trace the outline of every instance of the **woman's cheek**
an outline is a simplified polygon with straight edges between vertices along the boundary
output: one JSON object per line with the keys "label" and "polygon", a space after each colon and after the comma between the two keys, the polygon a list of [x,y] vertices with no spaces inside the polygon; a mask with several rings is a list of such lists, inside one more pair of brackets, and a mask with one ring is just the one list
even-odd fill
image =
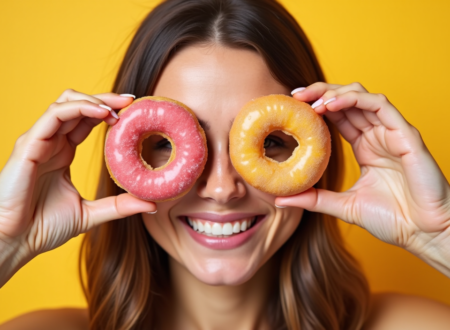
{"label": "woman's cheek", "polygon": [[149,214],[143,213],[142,218],[145,226],[148,232],[157,243],[171,256],[179,261],[179,257],[176,251],[177,250],[173,242],[177,242],[177,233],[174,225],[171,221],[169,216],[169,212],[172,207],[177,204],[177,200],[175,200],[157,204],[157,213],[153,214]]}
{"label": "woman's cheek", "polygon": [[304,210],[299,208],[294,208],[290,207],[288,208],[276,208],[271,222],[265,236],[266,236],[266,240],[265,261],[277,252],[281,247],[292,235],[297,228],[301,220]]}

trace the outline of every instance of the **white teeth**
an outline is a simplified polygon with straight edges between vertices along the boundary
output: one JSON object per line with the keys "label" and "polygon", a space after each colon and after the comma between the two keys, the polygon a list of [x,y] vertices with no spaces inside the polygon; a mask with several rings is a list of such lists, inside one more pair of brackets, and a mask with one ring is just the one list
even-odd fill
{"label": "white teeth", "polygon": [[246,231],[247,227],[247,221],[243,221],[245,222],[242,222],[241,226],[240,230],[241,228],[241,231]]}
{"label": "white teeth", "polygon": [[212,227],[212,234],[217,236],[222,235],[222,226],[218,223],[214,223],[214,225]]}
{"label": "white teeth", "polygon": [[240,231],[240,226],[239,222],[236,222],[233,227],[233,233],[239,233]]}
{"label": "white teeth", "polygon": [[223,224],[218,222],[208,222],[210,221],[201,222],[204,220],[193,220],[187,217],[187,221],[194,230],[200,233],[210,236],[228,236],[242,232],[247,230],[256,223],[256,217],[248,220],[242,220],[234,222],[233,223],[229,222]]}
{"label": "white teeth", "polygon": [[206,234],[211,234],[212,232],[211,225],[209,223],[205,223],[204,228]]}
{"label": "white teeth", "polygon": [[225,223],[222,229],[222,234],[225,235],[231,235],[233,232],[233,228],[231,224],[232,223]]}

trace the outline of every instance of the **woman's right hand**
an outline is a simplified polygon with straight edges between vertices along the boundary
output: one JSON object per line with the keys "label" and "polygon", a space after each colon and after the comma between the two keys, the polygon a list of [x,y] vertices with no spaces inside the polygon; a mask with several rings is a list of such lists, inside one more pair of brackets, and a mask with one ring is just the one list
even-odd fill
{"label": "woman's right hand", "polygon": [[109,93],[91,96],[68,89],[59,97],[27,132],[18,138],[11,156],[0,174],[0,287],[24,264],[38,254],[54,249],[76,236],[99,224],[112,220],[143,212],[152,212],[157,209],[154,203],[140,200],[128,194],[109,197],[94,201],[84,200],[72,184],[70,176],[70,165],[73,160],[76,148],[90,133],[95,126],[104,121],[110,125],[114,125],[118,121],[109,110],[99,106],[104,105],[113,109],[120,109],[128,105],[133,101],[132,97]]}

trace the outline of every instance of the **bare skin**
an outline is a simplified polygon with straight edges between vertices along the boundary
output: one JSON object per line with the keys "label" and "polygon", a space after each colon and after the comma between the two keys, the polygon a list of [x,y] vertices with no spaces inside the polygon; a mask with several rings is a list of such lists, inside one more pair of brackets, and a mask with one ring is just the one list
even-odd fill
{"label": "bare skin", "polygon": [[[167,324],[166,329],[219,329],[226,325],[235,329],[267,329],[265,302],[275,285],[273,267],[265,263],[289,237],[298,225],[303,210],[299,208],[278,209],[274,204],[274,196],[259,191],[247,184],[239,175],[232,166],[228,152],[228,136],[232,121],[244,104],[254,98],[269,94],[289,94],[288,90],[273,78],[263,60],[256,52],[226,48],[215,45],[200,45],[186,48],[171,59],[157,84],[154,95],[172,98],[180,101],[191,108],[204,126],[208,144],[209,159],[206,168],[191,191],[180,199],[158,204],[158,211],[155,215],[143,214],[144,223],[151,234],[170,256],[172,283],[175,292],[167,320],[176,320],[176,324]],[[192,240],[177,217],[188,212],[255,212],[268,215],[264,225],[258,231],[258,238],[236,249],[221,251],[207,249]],[[290,137],[277,134],[266,139],[266,154],[277,159],[287,159],[295,146]],[[284,139],[281,145],[275,145],[275,138]]]}
{"label": "bare skin", "polygon": [[[230,163],[227,149],[229,124],[245,102],[261,95],[290,92],[273,79],[261,56],[252,51],[226,48],[216,45],[186,47],[172,59],[160,78],[154,94],[174,98],[188,105],[208,127],[206,131],[210,156],[207,167],[194,188],[181,199],[159,204],[157,214],[143,213],[144,224],[150,233],[169,254],[174,292],[172,309],[166,313],[174,323],[168,322],[161,324],[168,329],[269,329],[264,310],[274,281],[272,256],[289,237],[297,226],[304,208],[342,216],[345,220],[362,226],[381,239],[392,243],[393,237],[380,235],[377,216],[367,217],[368,224],[340,213],[339,200],[334,194],[327,197],[336,204],[317,203],[310,197],[319,193],[312,191],[290,198],[276,199],[277,204],[293,206],[283,209],[275,208],[275,197],[256,190],[246,184],[236,173]],[[83,201],[70,188],[73,204],[90,211],[82,214],[91,215],[80,229],[76,212],[63,217],[75,229],[67,235],[59,221],[50,224],[54,239],[43,242],[39,225],[33,229],[39,235],[30,235],[33,221],[24,209],[30,205],[41,209],[43,201],[32,197],[42,195],[44,189],[31,184],[21,189],[32,192],[28,200],[15,202],[25,204],[22,214],[0,221],[0,244],[8,243],[11,250],[16,248],[24,257],[16,260],[9,255],[10,263],[1,279],[5,282],[18,268],[34,255],[62,244],[68,239],[100,223],[133,213],[154,211],[156,205],[139,201],[126,194],[128,209],[121,209],[123,201],[111,199],[90,203]],[[251,244],[237,251],[229,251],[219,254],[198,247],[185,235],[176,218],[188,208],[205,211],[246,210],[254,208],[267,215],[265,226],[261,226],[259,243]],[[90,132],[84,128],[70,134],[85,116],[95,117],[93,125],[105,118],[110,125],[116,122],[107,112],[101,112],[96,105],[105,103],[116,109],[126,106],[130,101],[113,94],[89,96],[68,91],[60,104],[55,105],[21,140],[13,154],[8,173],[13,173],[21,159],[29,157],[27,142],[39,144],[43,138],[49,139],[45,119],[68,111],[61,104],[77,113],[70,124],[64,124],[52,130],[69,138],[75,135],[75,146]],[[450,326],[450,307],[426,299],[396,295],[377,295],[366,328],[370,330],[407,328],[412,329],[444,329]],[[338,100],[315,108],[337,122],[346,124],[339,127],[344,137],[355,142],[361,134],[338,116],[350,107],[368,106],[358,111],[368,111],[375,107],[386,109],[398,120],[402,118],[399,112],[380,97],[376,99],[357,85],[340,86],[316,83],[294,97],[309,102],[321,97],[329,99],[336,95]],[[87,329],[88,318],[85,310],[65,309],[26,314],[2,325],[0,329]],[[423,143],[415,134],[408,135],[408,126],[399,127],[413,153],[423,166],[420,170],[431,174],[429,179],[443,186],[442,204],[434,212],[446,209],[448,185],[426,149],[420,148],[414,153]],[[59,180],[64,183],[70,182],[64,174],[73,156],[67,151],[53,159],[53,163],[46,158],[39,161],[35,172],[39,173],[39,166]],[[426,240],[430,232],[437,233],[435,226],[421,233],[418,248],[410,244],[399,244],[417,254],[424,243],[444,249],[446,226],[439,235],[444,240]],[[433,265],[433,260],[439,261],[441,272],[450,269],[445,254],[435,255],[423,250],[422,258]],[[273,158],[289,156],[291,142],[287,138],[282,149],[268,142],[267,147]],[[384,145],[382,141],[369,135],[365,137],[377,151]],[[54,214],[70,200],[62,200],[54,205],[46,205]],[[393,222],[401,220],[394,217],[389,227],[396,239],[401,233]],[[371,154],[356,147],[357,159],[366,159]],[[163,163],[169,152],[160,149],[157,161]],[[383,205],[387,211],[397,208],[397,201]],[[413,217],[419,231],[423,228],[420,217]],[[0,188],[9,179],[2,171]],[[396,185],[405,192],[410,188],[401,186],[403,181],[399,180]],[[29,240],[33,237],[42,238],[38,243]],[[438,218],[445,224],[445,212]],[[88,101],[74,104],[76,98]],[[389,149],[384,157],[391,159],[396,155],[388,155]],[[92,112],[81,111],[85,106]],[[351,118],[349,123],[358,123]]]}

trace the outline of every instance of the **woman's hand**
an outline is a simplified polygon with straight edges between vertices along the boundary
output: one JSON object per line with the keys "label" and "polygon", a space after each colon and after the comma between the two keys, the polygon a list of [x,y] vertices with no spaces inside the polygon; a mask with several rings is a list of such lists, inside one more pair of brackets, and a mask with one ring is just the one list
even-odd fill
{"label": "woman's hand", "polygon": [[450,277],[450,187],[442,172],[426,147],[417,129],[410,125],[384,95],[369,93],[358,83],[343,86],[323,83],[316,83],[293,95],[297,99],[306,103],[317,100],[313,106],[318,114],[322,114],[335,124],[342,135],[352,146],[356,159],[361,167],[361,177],[350,190],[341,193],[312,188],[299,195],[275,199],[278,206],[294,206],[335,216],[349,223],[361,226],[383,241],[403,247],[420,257]]}
{"label": "woman's hand", "polygon": [[87,231],[94,226],[110,220],[121,218],[137,213],[155,211],[155,203],[142,201],[128,194],[124,194],[93,201],[85,201],[71,183],[69,167],[73,160],[76,148],[89,134],[94,127],[104,120],[112,126],[117,122],[116,113],[107,108],[119,109],[128,105],[133,101],[132,97],[108,93],[91,96],[67,89],[48,109],[29,130],[18,139],[11,156],[0,174],[0,287],[25,263],[36,255],[55,248],[76,236]]}

